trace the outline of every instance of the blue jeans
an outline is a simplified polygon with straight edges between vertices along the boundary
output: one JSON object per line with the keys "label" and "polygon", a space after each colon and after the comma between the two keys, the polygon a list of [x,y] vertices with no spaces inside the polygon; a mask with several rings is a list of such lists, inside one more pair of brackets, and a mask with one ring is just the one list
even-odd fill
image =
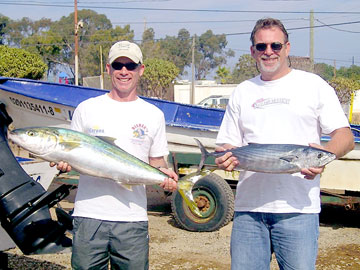
{"label": "blue jeans", "polygon": [[231,240],[231,270],[263,270],[270,269],[270,265],[272,252],[274,252],[278,263],[281,270],[311,270],[315,269],[318,245],[319,225],[319,214],[277,213],[239,212],[235,212]]}

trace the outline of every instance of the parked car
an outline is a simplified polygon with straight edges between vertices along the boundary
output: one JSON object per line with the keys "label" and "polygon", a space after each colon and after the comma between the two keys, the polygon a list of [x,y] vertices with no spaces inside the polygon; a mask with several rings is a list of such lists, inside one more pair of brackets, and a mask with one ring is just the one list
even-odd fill
{"label": "parked car", "polygon": [[229,95],[212,95],[199,102],[198,105],[205,107],[220,108],[225,109],[229,101]]}

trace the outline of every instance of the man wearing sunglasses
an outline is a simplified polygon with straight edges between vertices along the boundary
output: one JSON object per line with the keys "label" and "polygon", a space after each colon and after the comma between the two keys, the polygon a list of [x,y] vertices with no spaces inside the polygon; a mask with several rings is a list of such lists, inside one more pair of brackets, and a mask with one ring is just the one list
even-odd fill
{"label": "man wearing sunglasses", "polygon": [[[149,242],[146,191],[144,185],[134,186],[131,191],[113,181],[89,176],[81,175],[79,181],[74,210],[74,230],[72,261],[72,269],[108,269],[109,261],[112,269],[124,269],[135,270],[148,269]],[[112,88],[110,92],[94,98],[89,99],[79,104],[74,113],[71,125],[72,129],[96,136],[104,136],[116,138],[116,144],[124,150],[155,167],[159,168],[170,177],[160,185],[167,190],[172,191],[176,190],[177,175],[172,171],[168,169],[164,156],[168,154],[167,141],[165,131],[165,119],[163,113],[158,108],[138,97],[137,92],[138,83],[145,69],[140,48],[134,43],[126,41],[121,41],[114,44],[110,49],[108,62],[106,66],[107,71],[111,78]],[[67,163],[61,162],[56,167],[62,171],[70,171],[71,167]]]}
{"label": "man wearing sunglasses", "polygon": [[[230,98],[217,138],[218,150],[222,150],[254,143],[290,144],[309,145],[333,152],[339,158],[354,148],[354,141],[348,122],[333,88],[315,74],[289,68],[288,60],[290,45],[287,32],[280,20],[269,18],[258,20],[252,32],[250,51],[256,62],[260,75],[239,84]],[[281,270],[314,270],[317,254],[317,242],[319,231],[320,193],[320,174],[324,168],[303,168],[301,173],[289,174],[269,174],[245,171],[241,172],[237,187],[231,243],[232,270],[263,270],[270,269],[271,255],[274,253]],[[229,153],[216,159],[218,166],[225,170],[232,171],[240,162]],[[330,134],[331,139],[324,148],[320,144],[321,134]]]}

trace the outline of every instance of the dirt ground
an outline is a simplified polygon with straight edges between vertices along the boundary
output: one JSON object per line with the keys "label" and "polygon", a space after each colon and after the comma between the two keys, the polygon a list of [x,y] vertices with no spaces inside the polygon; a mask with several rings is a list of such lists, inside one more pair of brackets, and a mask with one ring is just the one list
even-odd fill
{"label": "dirt ground", "polygon": [[[230,239],[232,222],[219,230],[214,232],[190,232],[179,228],[171,214],[168,207],[160,211],[149,211],[150,255],[150,270],[223,270],[230,269],[229,243]],[[342,269],[351,270],[360,269],[360,213],[346,211],[342,208],[325,206],[323,209],[320,219],[321,225],[320,229],[319,252],[317,263],[317,269],[328,270]],[[8,264],[10,269],[27,270],[33,269],[60,270],[71,269],[70,264],[70,254],[57,254],[25,256],[16,248],[6,252],[8,255]],[[271,270],[279,269],[274,258],[271,266]]]}

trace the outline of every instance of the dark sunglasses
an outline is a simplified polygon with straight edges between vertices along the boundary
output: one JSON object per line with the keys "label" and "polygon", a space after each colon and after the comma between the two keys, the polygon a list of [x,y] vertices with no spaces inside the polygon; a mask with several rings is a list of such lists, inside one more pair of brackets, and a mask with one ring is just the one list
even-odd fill
{"label": "dark sunglasses", "polygon": [[[280,51],[282,48],[284,44],[283,44],[279,42],[274,42],[270,44],[272,50],[275,51]],[[261,51],[261,52],[266,50],[268,44],[264,43],[259,43],[255,45],[254,45],[257,51]]]}
{"label": "dark sunglasses", "polygon": [[111,65],[114,70],[120,70],[125,66],[128,71],[132,71],[136,69],[139,65],[139,64],[131,62],[132,63],[128,63],[124,64],[119,62],[113,62]]}

